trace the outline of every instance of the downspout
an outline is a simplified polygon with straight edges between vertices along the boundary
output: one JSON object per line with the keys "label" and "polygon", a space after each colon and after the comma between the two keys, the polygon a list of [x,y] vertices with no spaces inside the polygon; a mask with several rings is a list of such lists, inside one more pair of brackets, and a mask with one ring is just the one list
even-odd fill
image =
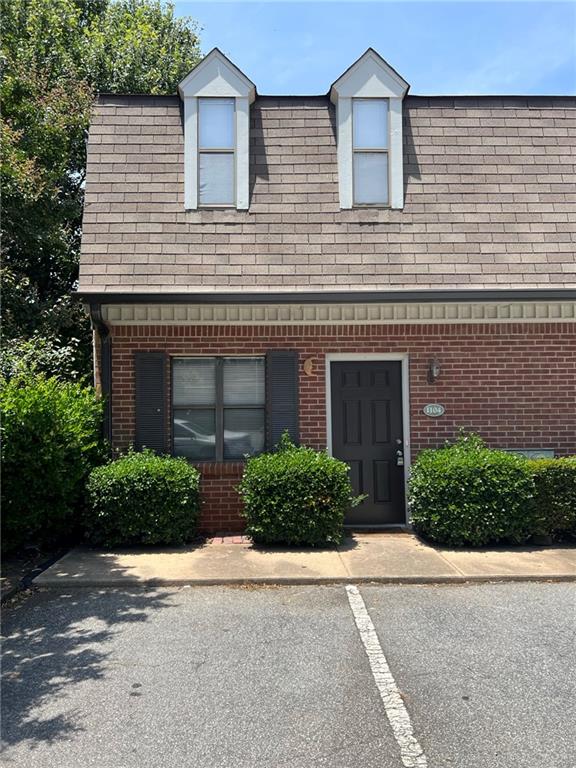
{"label": "downspout", "polygon": [[[112,345],[110,331],[102,316],[102,309],[100,303],[91,303],[89,306],[89,313],[92,326],[100,343],[100,389],[104,402],[103,430],[103,437],[110,445],[112,436],[112,405],[111,401],[112,393]],[[96,359],[96,354],[94,354],[95,362],[95,374],[97,370]],[[97,384],[97,380],[95,375],[95,384]]]}

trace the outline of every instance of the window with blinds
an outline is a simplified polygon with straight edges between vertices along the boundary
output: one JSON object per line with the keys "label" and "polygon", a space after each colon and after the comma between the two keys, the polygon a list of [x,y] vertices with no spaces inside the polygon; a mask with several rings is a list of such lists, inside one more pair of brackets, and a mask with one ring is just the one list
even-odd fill
{"label": "window with blinds", "polygon": [[353,197],[355,205],[387,205],[389,200],[388,180],[389,172],[389,155],[388,100],[377,98],[354,98],[353,103]]}
{"label": "window with blinds", "polygon": [[263,357],[195,357],[173,359],[172,393],[173,407],[173,454],[199,461],[237,460],[260,452],[264,449],[265,435],[265,362]]}
{"label": "window with blinds", "polygon": [[198,103],[198,185],[199,205],[204,206],[233,206],[235,202],[235,133],[234,122],[235,104],[233,98],[199,98]]}

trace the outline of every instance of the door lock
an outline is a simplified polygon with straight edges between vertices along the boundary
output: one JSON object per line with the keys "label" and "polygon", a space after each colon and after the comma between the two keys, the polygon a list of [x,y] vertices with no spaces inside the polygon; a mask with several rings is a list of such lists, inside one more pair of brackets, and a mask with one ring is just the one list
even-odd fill
{"label": "door lock", "polygon": [[396,452],[396,460],[397,466],[404,466],[404,455],[402,450],[398,449]]}

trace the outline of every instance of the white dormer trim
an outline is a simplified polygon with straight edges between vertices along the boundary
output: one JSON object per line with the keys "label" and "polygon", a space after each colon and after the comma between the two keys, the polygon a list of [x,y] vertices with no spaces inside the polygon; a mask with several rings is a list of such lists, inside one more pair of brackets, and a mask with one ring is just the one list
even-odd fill
{"label": "white dormer trim", "polygon": [[410,85],[371,47],[330,87],[330,99],[336,106],[337,130],[337,154],[339,174],[339,188],[340,208],[347,209],[354,207],[353,190],[352,98],[385,98],[389,100],[389,208],[401,209],[404,205],[403,149],[402,103]]}
{"label": "white dormer trim", "polygon": [[240,210],[247,210],[249,206],[249,108],[256,95],[255,85],[218,49],[214,48],[179,84],[178,91],[184,105],[184,205],[187,210],[198,209],[198,98],[209,97],[235,98],[235,207]]}

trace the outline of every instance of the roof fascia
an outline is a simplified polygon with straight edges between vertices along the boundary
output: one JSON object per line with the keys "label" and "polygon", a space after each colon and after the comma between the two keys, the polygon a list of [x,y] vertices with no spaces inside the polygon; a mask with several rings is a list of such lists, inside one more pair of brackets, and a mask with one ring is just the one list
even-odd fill
{"label": "roof fascia", "polygon": [[207,292],[199,293],[186,292],[182,293],[127,293],[80,291],[73,295],[78,299],[87,303],[115,304],[120,303],[159,303],[218,304],[286,304],[329,303],[401,303],[424,302],[477,302],[543,300],[560,301],[566,300],[571,301],[576,300],[576,289],[507,289],[422,291],[378,291],[288,292],[274,293],[270,292],[216,293]]}

